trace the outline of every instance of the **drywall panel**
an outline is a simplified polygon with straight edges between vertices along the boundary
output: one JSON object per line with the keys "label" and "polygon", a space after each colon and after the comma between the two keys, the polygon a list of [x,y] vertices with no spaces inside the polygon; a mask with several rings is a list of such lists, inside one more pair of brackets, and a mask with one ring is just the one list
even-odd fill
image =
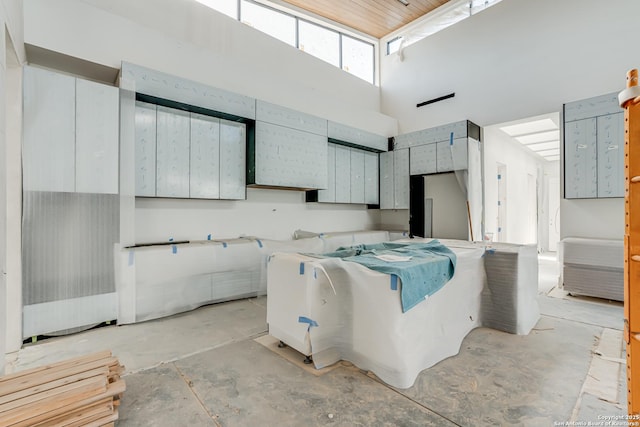
{"label": "drywall panel", "polygon": [[[624,87],[626,70],[637,67],[637,59],[623,49],[611,49],[623,40],[640,37],[640,29],[635,22],[640,13],[640,2],[633,0],[617,0],[613,2],[585,2],[578,0],[543,0],[532,2],[525,0],[511,0],[500,2],[485,10],[403,49],[402,56],[395,54],[381,57],[382,112],[399,119],[399,134],[468,118],[482,127],[560,110],[563,103],[619,91]],[[417,103],[455,91],[455,98],[416,109]],[[595,60],[602,52],[607,52],[605,60]]]}

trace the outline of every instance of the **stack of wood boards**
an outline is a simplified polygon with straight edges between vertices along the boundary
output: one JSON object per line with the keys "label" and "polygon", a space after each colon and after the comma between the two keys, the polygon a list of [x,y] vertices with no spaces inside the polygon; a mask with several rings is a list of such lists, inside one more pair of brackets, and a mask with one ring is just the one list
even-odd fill
{"label": "stack of wood boards", "polygon": [[123,369],[116,357],[113,357],[110,351],[101,352],[11,374],[0,378],[0,426],[39,426],[44,427],[63,426],[68,427],[113,425],[118,416],[117,408],[125,388],[125,382],[119,377]]}

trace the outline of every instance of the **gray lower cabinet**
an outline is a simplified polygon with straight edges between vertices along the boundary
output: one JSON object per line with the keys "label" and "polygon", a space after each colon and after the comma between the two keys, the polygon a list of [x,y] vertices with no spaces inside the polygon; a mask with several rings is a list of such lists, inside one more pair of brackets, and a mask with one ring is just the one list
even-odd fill
{"label": "gray lower cabinet", "polygon": [[380,205],[381,209],[409,209],[409,148],[392,151],[380,154]]}

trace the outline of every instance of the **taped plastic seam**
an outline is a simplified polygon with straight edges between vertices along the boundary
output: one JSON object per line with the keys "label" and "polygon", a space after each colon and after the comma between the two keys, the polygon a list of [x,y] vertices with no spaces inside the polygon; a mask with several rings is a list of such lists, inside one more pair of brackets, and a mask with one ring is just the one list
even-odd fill
{"label": "taped plastic seam", "polygon": [[307,332],[309,332],[312,326],[313,327],[317,327],[319,326],[317,322],[307,317],[303,316],[299,316],[298,321],[299,323],[303,323],[308,324]]}
{"label": "taped plastic seam", "polygon": [[299,273],[300,275],[304,275],[305,271],[305,267],[303,262],[302,261],[299,265]]}
{"label": "taped plastic seam", "polygon": [[315,263],[311,264],[315,267],[314,270],[314,278],[318,279],[317,278],[315,274],[316,270],[319,270],[324,274],[328,281],[331,287],[334,294],[335,295],[337,295],[336,289],[332,280],[330,276],[324,267],[319,263]]}

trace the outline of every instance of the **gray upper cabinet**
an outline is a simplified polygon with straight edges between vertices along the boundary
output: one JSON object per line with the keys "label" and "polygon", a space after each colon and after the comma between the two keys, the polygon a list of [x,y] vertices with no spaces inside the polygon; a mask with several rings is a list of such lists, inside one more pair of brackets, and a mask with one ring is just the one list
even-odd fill
{"label": "gray upper cabinet", "polygon": [[83,80],[25,65],[23,87],[23,119],[24,123],[23,150],[23,188],[28,191],[77,192],[118,194],[118,171],[119,93],[117,88]]}
{"label": "gray upper cabinet", "polygon": [[445,141],[449,141],[452,139],[466,138],[469,134],[469,127],[478,127],[467,120],[452,123],[396,136],[395,139],[395,148],[399,149]]}
{"label": "gray upper cabinet", "polygon": [[76,79],[76,178],[76,192],[93,193],[118,194],[119,172],[118,164],[119,128],[119,92],[117,88],[80,79]]}
{"label": "gray upper cabinet", "polygon": [[604,95],[564,104],[564,197],[568,199],[579,198],[599,198],[624,197],[624,122],[622,110],[619,106],[616,92]]}
{"label": "gray upper cabinet", "polygon": [[364,175],[365,179],[364,198],[364,203],[375,205],[379,204],[379,157],[378,153],[368,152],[363,152],[364,156]]}
{"label": "gray upper cabinet", "polygon": [[75,192],[75,78],[41,69],[26,66],[24,70],[23,95],[23,120],[24,124],[23,149],[23,184],[26,191]]}
{"label": "gray upper cabinet", "polygon": [[437,167],[437,172],[447,172],[457,170],[462,170],[467,169],[468,165],[467,152],[467,137],[444,141],[436,143]]}
{"label": "gray upper cabinet", "polygon": [[366,147],[381,151],[387,151],[388,147],[388,138],[383,136],[335,122],[329,121],[328,124],[328,137],[332,139],[364,147]]}
{"label": "gray upper cabinet", "polygon": [[252,167],[254,171],[251,184],[266,186],[312,189],[327,189],[327,137],[265,122],[257,121],[256,123],[254,152],[252,156],[255,163]]}
{"label": "gray upper cabinet", "polygon": [[220,120],[216,118],[199,114],[191,113],[190,124],[190,162],[189,175],[190,183],[189,185],[191,198],[201,198],[216,199],[220,198],[220,172],[221,168],[220,155]]}
{"label": "gray upper cabinet", "polygon": [[390,152],[380,153],[379,158],[380,180],[380,209],[393,209],[395,204],[394,177],[394,151],[388,151]]}
{"label": "gray upper cabinet", "polygon": [[410,174],[413,175],[432,174],[437,172],[437,166],[436,143],[427,144],[418,146],[414,146],[410,148]]}
{"label": "gray upper cabinet", "polygon": [[155,197],[156,193],[156,128],[157,110],[156,105],[137,101],[135,111],[135,194],[138,196]]}
{"label": "gray upper cabinet", "polygon": [[256,103],[256,120],[286,127],[327,137],[327,120],[323,119],[274,104],[258,100]]}
{"label": "gray upper cabinet", "polygon": [[378,204],[378,154],[371,152],[337,144],[328,143],[328,189],[318,191],[318,202],[361,204]]}
{"label": "gray upper cabinet", "polygon": [[156,166],[156,196],[161,197],[168,197],[189,198],[189,171],[190,149],[190,116],[188,112],[157,106],[157,143]]}
{"label": "gray upper cabinet", "polygon": [[240,200],[246,198],[246,126],[243,124],[220,119],[220,157],[221,161],[220,190],[220,199],[226,199]]}
{"label": "gray upper cabinet", "polygon": [[380,205],[381,209],[409,209],[409,183],[410,179],[409,170],[409,149],[401,149],[380,154]]}

